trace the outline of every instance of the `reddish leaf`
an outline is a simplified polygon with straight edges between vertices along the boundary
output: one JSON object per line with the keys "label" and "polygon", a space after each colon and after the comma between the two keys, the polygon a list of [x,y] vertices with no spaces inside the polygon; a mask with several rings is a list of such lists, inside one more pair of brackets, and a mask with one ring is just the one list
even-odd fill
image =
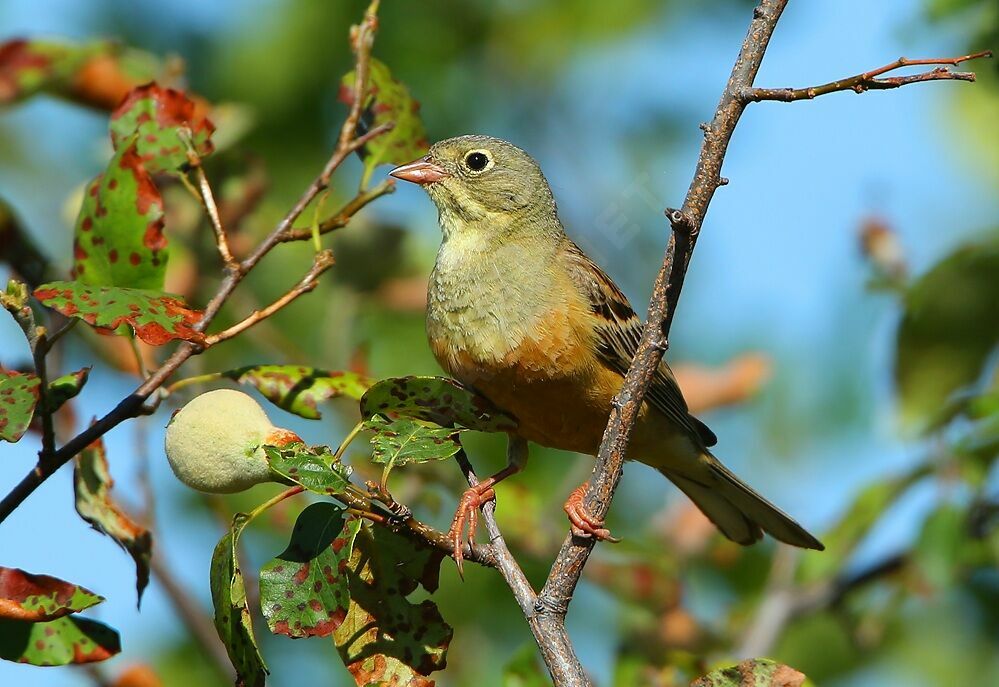
{"label": "reddish leaf", "polygon": [[333,398],[343,396],[359,400],[371,384],[371,380],[354,372],[334,371],[295,365],[254,365],[224,372],[220,374],[232,380],[255,387],[269,400],[283,409],[309,419],[320,419],[321,415],[318,409],[318,403]]}
{"label": "reddish leaf", "polygon": [[347,574],[343,574],[351,553],[352,537],[349,541],[341,533],[344,525],[343,508],[329,502],[318,502],[310,505],[300,514],[292,532],[291,539],[285,551],[264,565],[260,572],[260,606],[271,632],[297,638],[316,636],[322,637],[329,636],[346,617],[350,598]]}
{"label": "reddish leaf", "polygon": [[205,157],[214,150],[210,138],[214,130],[214,125],[197,106],[195,102],[180,91],[150,83],[133,89],[112,114],[110,126],[112,141],[116,148],[129,145],[132,136],[137,136],[136,145],[139,158],[151,173],[180,170],[188,165],[186,137],[199,157]]}
{"label": "reddish leaf", "polygon": [[112,110],[134,86],[155,80],[159,75],[173,73],[175,69],[153,54],[126,47],[110,41],[80,43],[15,39],[0,45],[0,105],[13,103],[39,93],[45,93],[104,110]]}
{"label": "reddish leaf", "polygon": [[152,553],[152,536],[147,529],[135,523],[112,499],[110,495],[114,482],[110,474],[103,441],[98,439],[77,457],[74,473],[74,484],[76,499],[76,508],[81,517],[97,530],[110,537],[131,555],[136,565],[136,587],[140,604],[143,591],[149,582],[149,566]]}
{"label": "reddish leaf", "polygon": [[40,380],[36,375],[29,373],[21,373],[0,368],[0,439],[13,443],[19,440],[29,426],[33,413],[39,397],[39,388]]}
{"label": "reddish leaf", "polygon": [[350,602],[346,615],[333,634],[338,651],[359,686],[390,684],[402,687],[433,687],[434,681],[425,677],[445,667],[447,650],[453,633],[452,628],[444,622],[436,605],[428,599],[415,604],[406,598],[422,583],[428,592],[435,590],[442,555],[439,551],[416,547],[413,542],[382,528],[363,526],[353,541],[353,549],[346,567],[350,592]]}
{"label": "reddish leaf", "polygon": [[76,222],[73,247],[74,257],[73,276],[84,284],[149,289],[162,289],[167,263],[167,241],[164,235],[164,208],[162,198],[138,152],[137,143],[134,137],[112,157],[105,172],[93,180],[88,188]]}
{"label": "reddish leaf", "polygon": [[29,622],[47,621],[80,611],[102,602],[103,598],[79,586],[51,576],[32,574],[17,568],[0,567],[0,618]]}
{"label": "reddish leaf", "polygon": [[89,59],[109,49],[110,44],[103,42],[76,45],[44,41],[30,41],[23,39],[16,39],[0,44],[0,104],[7,104],[23,99],[43,90],[58,90],[64,88],[73,76]]}
{"label": "reddish leaf", "polygon": [[155,291],[130,288],[99,286],[88,286],[75,282],[51,282],[36,289],[34,295],[39,301],[65,315],[79,318],[97,328],[114,331],[127,323],[141,340],[151,345],[161,345],[175,339],[197,342],[203,341],[204,335],[192,328],[202,318],[202,313],[191,309],[178,297]]}
{"label": "reddish leaf", "polygon": [[92,663],[105,660],[120,652],[120,639],[117,632],[104,624],[84,618],[66,616],[51,621],[34,623],[0,619],[0,658],[40,666],[51,666]]}

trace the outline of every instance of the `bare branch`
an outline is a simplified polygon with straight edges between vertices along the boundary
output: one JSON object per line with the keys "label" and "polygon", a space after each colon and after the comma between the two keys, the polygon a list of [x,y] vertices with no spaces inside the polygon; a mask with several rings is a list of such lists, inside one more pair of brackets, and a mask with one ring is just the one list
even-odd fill
{"label": "bare branch", "polygon": [[209,347],[226,340],[230,339],[263,320],[271,316],[292,302],[300,296],[315,289],[318,283],[318,277],[324,272],[331,268],[335,263],[332,252],[327,249],[316,254],[312,267],[300,281],[290,290],[265,308],[256,311],[238,323],[218,333],[208,336],[205,340],[204,347]]}
{"label": "bare branch", "polygon": [[852,90],[859,94],[869,90],[883,90],[896,88],[910,84],[938,80],[975,81],[976,77],[973,72],[956,72],[941,66],[928,71],[910,75],[878,78],[883,74],[904,67],[938,65],[957,65],[970,60],[982,58],[990,58],[993,54],[991,50],[985,50],[976,53],[952,58],[909,59],[904,57],[874,70],[817,86],[801,88],[761,88],[745,87],[739,92],[740,98],[747,102],[757,102],[767,100],[786,102],[812,99],[818,96],[840,91]]}
{"label": "bare branch", "polygon": [[[204,350],[204,346],[183,341],[165,362],[128,396],[123,399],[109,412],[50,454],[49,459],[38,463],[0,502],[0,524],[31,494],[58,469],[94,441],[122,422],[143,413],[145,401],[165,383],[188,359]],[[345,122],[337,145],[318,177],[313,181],[286,215],[248,257],[232,266],[205,308],[203,317],[193,328],[204,333],[242,280],[280,241],[282,235],[289,231],[308,205],[327,187],[334,172],[348,157],[371,140],[391,129],[391,123],[376,127],[358,137],[356,133],[361,111],[362,98],[358,97]],[[376,1],[369,8],[354,38],[356,58],[357,87],[363,94],[374,33],[377,27]]]}
{"label": "bare branch", "polygon": [[[319,224],[319,234],[322,235],[334,231],[347,225],[352,217],[361,209],[371,202],[380,197],[394,192],[396,187],[393,179],[386,179],[369,190],[361,190],[336,213]],[[279,242],[287,242],[312,239],[312,230],[308,228],[294,228],[285,233],[279,238]]]}

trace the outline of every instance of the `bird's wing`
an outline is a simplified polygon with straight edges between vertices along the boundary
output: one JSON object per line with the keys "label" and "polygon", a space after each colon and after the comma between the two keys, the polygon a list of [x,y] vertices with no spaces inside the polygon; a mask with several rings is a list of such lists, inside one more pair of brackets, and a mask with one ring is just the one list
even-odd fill
{"label": "bird's wing", "polygon": [[[612,280],[572,242],[567,240],[567,264],[574,281],[589,299],[591,310],[597,318],[598,355],[603,363],[623,376],[627,373],[640,342],[643,326],[626,297]],[[706,447],[713,446],[717,441],[715,434],[702,422],[691,415],[674,376],[664,360],[657,368],[645,400],[693,437],[697,437]]]}

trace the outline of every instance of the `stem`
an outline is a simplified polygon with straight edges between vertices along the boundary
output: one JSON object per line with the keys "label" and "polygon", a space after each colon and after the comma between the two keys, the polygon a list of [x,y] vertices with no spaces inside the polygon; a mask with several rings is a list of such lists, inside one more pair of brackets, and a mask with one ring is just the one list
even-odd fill
{"label": "stem", "polygon": [[260,515],[272,507],[285,500],[303,492],[306,489],[300,485],[295,485],[277,494],[259,505],[248,513],[243,525],[247,525]]}
{"label": "stem", "polygon": [[192,385],[206,383],[222,378],[222,373],[216,372],[197,375],[179,380],[165,387],[165,393],[168,395],[172,394],[178,390]]}
{"label": "stem", "polygon": [[739,93],[740,98],[748,102],[757,102],[765,100],[788,102],[813,99],[818,96],[840,91],[852,90],[859,94],[869,90],[887,90],[910,84],[938,80],[952,80],[974,82],[977,76],[970,72],[954,72],[942,67],[916,74],[896,77],[877,78],[883,74],[904,67],[934,65],[957,65],[970,60],[982,58],[991,58],[993,54],[991,50],[985,50],[959,57],[945,58],[909,59],[904,57],[881,67],[864,73],[816,86],[801,88],[743,88]]}
{"label": "stem", "polygon": [[344,439],[338,447],[333,456],[333,462],[335,463],[340,462],[347,448],[364,428],[364,422],[358,422]]}

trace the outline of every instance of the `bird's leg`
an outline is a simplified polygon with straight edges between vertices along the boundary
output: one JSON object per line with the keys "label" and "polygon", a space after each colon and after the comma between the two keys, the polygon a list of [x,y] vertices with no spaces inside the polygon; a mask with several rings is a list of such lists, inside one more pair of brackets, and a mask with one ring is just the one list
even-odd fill
{"label": "bird's leg", "polygon": [[563,506],[571,525],[572,535],[579,537],[593,537],[600,541],[609,541],[615,543],[621,540],[611,535],[604,522],[593,517],[585,507],[585,497],[589,484],[587,480],[573,491]]}
{"label": "bird's leg", "polygon": [[503,469],[466,490],[461,497],[448,533],[454,546],[454,557],[458,568],[459,574],[463,574],[463,535],[467,528],[467,542],[472,543],[478,524],[478,510],[487,502],[495,499],[494,486],[508,477],[521,471],[526,464],[528,456],[527,441],[520,437],[510,436],[507,453],[507,465]]}

